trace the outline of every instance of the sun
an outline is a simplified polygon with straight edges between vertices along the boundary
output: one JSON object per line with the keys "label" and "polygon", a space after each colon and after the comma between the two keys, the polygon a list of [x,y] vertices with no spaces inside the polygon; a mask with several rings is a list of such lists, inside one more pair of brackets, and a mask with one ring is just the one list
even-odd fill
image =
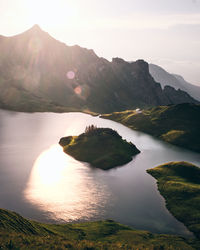
{"label": "sun", "polygon": [[33,0],[29,0],[26,2],[29,12],[29,19],[33,24],[37,23],[43,27],[51,26],[57,26],[69,23],[72,25],[76,22],[77,22],[78,14],[78,6],[71,0]]}

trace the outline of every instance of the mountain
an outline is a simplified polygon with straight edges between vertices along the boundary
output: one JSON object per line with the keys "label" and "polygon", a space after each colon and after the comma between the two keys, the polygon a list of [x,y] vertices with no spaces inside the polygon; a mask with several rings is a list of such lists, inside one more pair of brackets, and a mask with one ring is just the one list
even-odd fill
{"label": "mountain", "polygon": [[189,149],[200,153],[200,105],[199,105],[185,103],[183,104],[164,106],[159,106],[143,110],[129,110],[121,112],[115,112],[110,114],[106,114],[101,116],[103,118],[110,119],[121,123],[135,130],[139,130],[152,135],[161,139],[169,143]]}
{"label": "mountain", "polygon": [[168,85],[175,88],[176,89],[181,89],[181,90],[186,92],[195,99],[199,101],[200,101],[200,86],[197,86],[187,82],[188,81],[185,81],[183,77],[175,74],[171,74],[169,73],[159,66],[154,64],[149,64],[149,69],[150,73],[155,80],[156,81],[160,83],[163,89],[166,85]]}
{"label": "mountain", "polygon": [[[142,60],[130,63],[119,58],[115,58],[110,62],[103,58],[98,57],[93,50],[89,50],[78,46],[68,46],[63,43],[58,41],[42,30],[37,24],[30,29],[21,34],[11,37],[0,36],[0,103],[1,107],[7,107],[22,110],[29,110],[30,106],[32,111],[39,110],[35,106],[42,106],[42,110],[51,107],[52,103],[72,109],[78,110],[88,109],[93,111],[102,113],[141,107],[182,103],[183,102],[197,102],[185,92],[169,87],[162,90],[161,85],[155,81],[149,73],[149,68],[147,63]],[[36,105],[32,106],[32,102]]]}

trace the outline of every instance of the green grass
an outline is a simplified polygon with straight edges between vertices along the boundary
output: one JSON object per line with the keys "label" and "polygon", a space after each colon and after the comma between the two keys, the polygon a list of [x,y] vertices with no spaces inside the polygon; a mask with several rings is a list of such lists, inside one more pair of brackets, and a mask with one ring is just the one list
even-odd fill
{"label": "green grass", "polygon": [[88,133],[84,133],[78,136],[70,136],[62,138],[59,143],[63,148],[64,152],[72,156],[76,159],[81,161],[88,162],[93,166],[106,170],[114,167],[122,165],[132,160],[132,156],[140,152],[132,143],[128,143],[127,141],[122,139],[117,133],[111,129],[105,128],[97,128],[93,131]]}
{"label": "green grass", "polygon": [[155,168],[147,170],[147,172],[157,179],[158,187],[160,192],[166,200],[166,205],[169,210],[176,218],[184,223],[188,228],[191,231],[200,239],[200,168],[186,162],[171,162],[159,166]]}
{"label": "green grass", "polygon": [[121,249],[125,250],[132,249],[147,249],[151,250],[164,249],[175,249],[180,250],[197,249],[198,242],[193,240],[186,240],[181,237],[170,235],[165,235],[153,234],[149,232],[131,229],[130,227],[122,225],[111,220],[73,224],[64,224],[60,225],[52,224],[43,224],[25,219],[16,213],[6,210],[0,209],[0,248],[3,249],[72,249],[76,250],[78,249],[82,250],[105,249],[109,250],[116,249]]}
{"label": "green grass", "polygon": [[131,128],[132,129],[141,131],[152,135],[172,144],[190,149],[195,151],[200,152],[200,105],[190,104],[179,104],[177,105],[164,106],[160,106],[153,108],[144,110],[140,113],[138,113],[134,110],[129,110],[121,112],[115,112],[110,114],[106,114],[101,116],[103,118],[110,119],[121,123]]}

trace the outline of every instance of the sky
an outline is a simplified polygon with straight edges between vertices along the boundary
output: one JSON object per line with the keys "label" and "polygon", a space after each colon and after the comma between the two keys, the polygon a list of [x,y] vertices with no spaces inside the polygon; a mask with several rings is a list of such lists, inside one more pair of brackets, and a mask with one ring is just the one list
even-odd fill
{"label": "sky", "polygon": [[189,82],[200,86],[200,0],[0,0],[0,34],[6,36],[11,36],[21,33],[37,24],[55,38],[69,45],[73,45],[77,44],[88,49],[93,49],[98,56],[103,57],[110,60],[114,57],[120,57],[128,61],[134,61],[138,59],[143,59],[150,63],[159,65],[169,72],[182,75]]}

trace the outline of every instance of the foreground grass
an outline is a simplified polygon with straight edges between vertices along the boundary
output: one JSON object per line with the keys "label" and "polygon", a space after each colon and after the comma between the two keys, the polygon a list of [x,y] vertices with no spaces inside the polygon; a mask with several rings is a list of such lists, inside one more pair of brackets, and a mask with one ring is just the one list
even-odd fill
{"label": "foreground grass", "polygon": [[186,162],[171,162],[159,166],[155,168],[146,171],[158,180],[158,188],[160,192],[166,200],[166,205],[169,210],[176,218],[184,223],[188,228],[188,229],[194,233],[196,237],[200,239],[200,168]]}
{"label": "foreground grass", "polygon": [[135,130],[139,130],[152,135],[172,144],[190,149],[195,151],[200,152],[200,105],[190,104],[179,104],[177,105],[163,106],[159,106],[154,108],[143,110],[138,112],[135,110],[129,110],[121,112],[115,112],[110,114],[106,114],[101,116],[103,118],[110,119],[121,123]]}
{"label": "foreground grass", "polygon": [[198,249],[198,242],[191,240],[186,240],[181,237],[170,235],[161,235],[155,234],[145,231],[134,230],[129,227],[122,225],[111,220],[74,224],[65,224],[61,225],[51,224],[44,224],[28,220],[22,217],[16,213],[1,209],[0,210],[0,249],[81,249],[85,250],[100,249],[148,249],[152,250],[165,249],[178,249],[182,250],[187,249]]}

